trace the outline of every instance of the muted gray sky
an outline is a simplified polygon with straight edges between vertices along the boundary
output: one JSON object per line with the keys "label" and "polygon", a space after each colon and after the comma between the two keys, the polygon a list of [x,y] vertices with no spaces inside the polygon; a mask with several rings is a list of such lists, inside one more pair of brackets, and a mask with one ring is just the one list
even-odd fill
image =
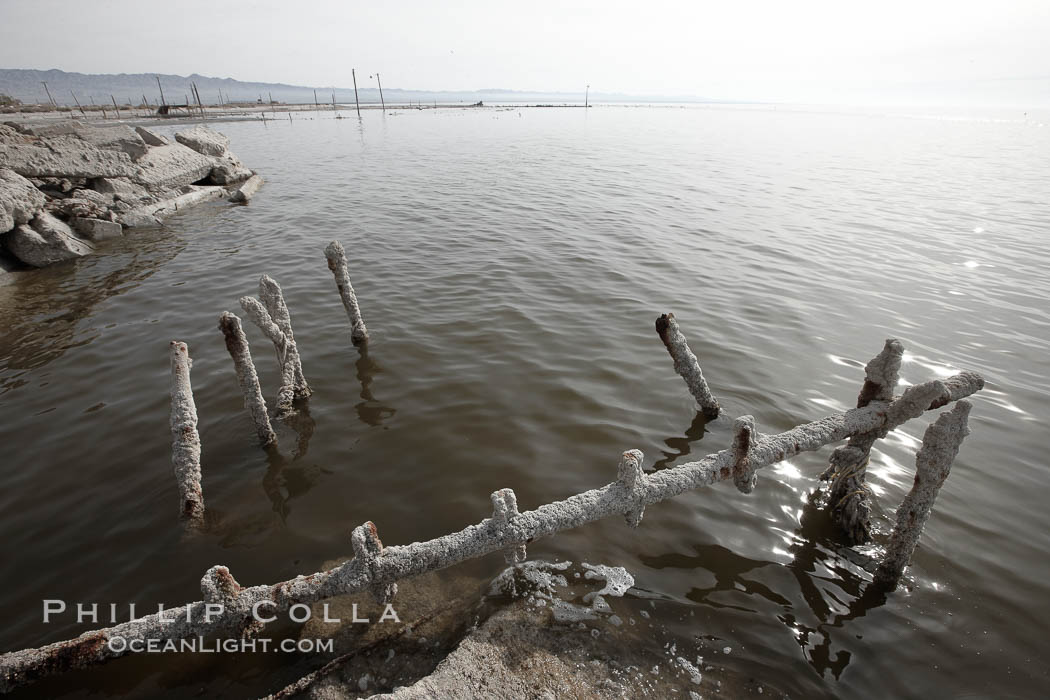
{"label": "muted gray sky", "polygon": [[384,86],[423,89],[471,89],[498,87],[525,90],[578,91],[590,83],[592,91],[653,95],[689,95],[725,99],[836,103],[930,103],[1050,105],[1050,0],[886,0],[864,3],[841,0],[739,0],[554,2],[538,1],[507,3],[496,0],[423,1],[271,0],[0,0],[0,67],[57,69],[90,73],[194,73],[247,80],[322,86],[351,84],[350,68],[383,74]]}

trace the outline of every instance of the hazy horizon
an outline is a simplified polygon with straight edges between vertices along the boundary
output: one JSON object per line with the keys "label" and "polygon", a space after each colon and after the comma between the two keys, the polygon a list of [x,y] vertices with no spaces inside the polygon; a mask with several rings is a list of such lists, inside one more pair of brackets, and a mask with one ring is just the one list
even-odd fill
{"label": "hazy horizon", "polygon": [[1050,2],[1017,0],[1002,6],[965,6],[944,0],[882,2],[876,12],[824,0],[786,4],[757,0],[728,7],[702,2],[682,6],[657,0],[644,6],[616,1],[591,7],[586,3],[532,3],[527,9],[469,0],[451,8],[411,0],[394,6],[328,0],[292,7],[270,0],[218,3],[191,0],[178,4],[124,0],[73,5],[55,0],[5,0],[0,10],[0,66],[97,74],[150,73],[228,77],[241,81],[349,88],[354,67],[360,87],[374,87],[377,70],[386,89],[457,92],[497,89],[545,93],[596,93],[734,101],[839,104],[901,104],[1039,108],[1050,106]]}

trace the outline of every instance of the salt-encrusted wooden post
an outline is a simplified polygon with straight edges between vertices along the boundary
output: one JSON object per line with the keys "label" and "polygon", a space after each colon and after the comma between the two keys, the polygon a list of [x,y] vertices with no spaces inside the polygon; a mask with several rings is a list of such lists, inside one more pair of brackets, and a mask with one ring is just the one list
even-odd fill
{"label": "salt-encrusted wooden post", "polygon": [[965,400],[959,400],[951,411],[946,411],[926,430],[921,447],[916,456],[916,473],[912,489],[902,502],[897,512],[897,520],[884,558],[877,569],[874,578],[880,584],[895,588],[912,556],[939,491],[948,476],[963,439],[969,434],[968,417],[972,404]]}
{"label": "salt-encrusted wooden post", "polygon": [[246,314],[274,344],[282,378],[277,400],[277,409],[279,417],[286,417],[295,411],[293,403],[296,398],[306,398],[312,393],[303,375],[299,354],[291,329],[290,316],[280,286],[265,274],[260,280],[259,287],[260,300],[249,296],[242,297],[239,302]]}
{"label": "salt-encrusted wooden post", "polygon": [[338,241],[332,241],[324,250],[329,268],[333,274],[345,309],[351,325],[351,339],[354,345],[359,345],[368,340],[368,334],[350,278],[344,249]]}
{"label": "salt-encrusted wooden post", "polygon": [[247,315],[274,344],[281,369],[281,384],[278,391],[277,400],[277,407],[278,415],[282,417],[294,413],[295,385],[295,377],[294,366],[288,359],[288,340],[261,303],[253,297],[245,296],[238,301]]}
{"label": "salt-encrusted wooden post", "polygon": [[643,451],[632,449],[622,453],[617,472],[617,485],[623,489],[626,500],[634,506],[624,513],[626,523],[636,529],[640,524],[644,515],[645,474],[642,468],[644,457]]}
{"label": "salt-encrusted wooden post", "polygon": [[[377,560],[383,553],[384,546],[378,537],[377,528],[371,521],[367,521],[362,525],[355,528],[351,534],[351,542],[355,557],[361,567],[368,572],[369,577],[374,581],[378,578],[377,573]],[[397,593],[398,587],[396,583],[387,583],[375,582],[370,587],[374,597],[381,605],[391,602]]]}
{"label": "salt-encrusted wooden post", "polygon": [[[491,500],[493,507],[493,518],[499,525],[499,534],[502,539],[513,542],[513,520],[520,515],[515,494],[511,488],[505,488],[491,493]],[[524,544],[513,543],[504,549],[504,558],[507,563],[513,565],[525,561],[526,557],[526,548]]]}
{"label": "salt-encrusted wooden post", "polygon": [[292,365],[294,373],[294,389],[296,397],[300,399],[309,397],[312,392],[305,379],[297,346],[294,339],[288,308],[285,302],[281,288],[276,281],[264,274],[260,279],[259,286],[259,298],[263,303],[272,318],[286,338],[286,358]]}
{"label": "salt-encrusted wooden post", "polygon": [[276,442],[276,435],[272,428],[256,370],[251,357],[249,344],[242,327],[240,319],[230,312],[224,312],[219,319],[219,327],[224,336],[226,346],[234,363],[238,383],[244,396],[244,404],[251,418],[258,436],[263,445],[269,445]]}
{"label": "salt-encrusted wooden post", "polygon": [[180,516],[196,525],[204,516],[204,507],[201,483],[201,468],[200,463],[201,445],[197,427],[198,419],[190,379],[191,361],[186,343],[172,340],[170,344],[171,374],[171,405],[170,426],[173,438],[172,461],[175,476],[180,492]]}
{"label": "salt-encrusted wooden post", "polygon": [[[851,543],[857,545],[870,541],[870,514],[869,493],[865,482],[871,447],[877,439],[886,436],[886,432],[858,435],[851,438],[846,445],[835,449],[829,459],[829,468],[820,478],[831,481],[827,507]],[[897,339],[887,339],[882,351],[865,366],[865,381],[858,396],[857,407],[862,409],[874,401],[891,401],[899,379],[899,374],[904,348]]]}
{"label": "salt-encrusted wooden post", "polygon": [[732,449],[734,456],[733,476],[734,483],[740,492],[748,494],[753,491],[757,482],[757,472],[752,463],[751,457],[752,445],[758,442],[760,438],[756,428],[755,420],[752,416],[748,415],[736,419],[733,426],[734,434]]}
{"label": "salt-encrusted wooden post", "polygon": [[656,321],[656,330],[674,362],[675,371],[683,378],[705,417],[712,420],[719,415],[721,408],[711,392],[700,368],[697,357],[691,350],[675,319],[674,315],[669,313],[660,316]]}

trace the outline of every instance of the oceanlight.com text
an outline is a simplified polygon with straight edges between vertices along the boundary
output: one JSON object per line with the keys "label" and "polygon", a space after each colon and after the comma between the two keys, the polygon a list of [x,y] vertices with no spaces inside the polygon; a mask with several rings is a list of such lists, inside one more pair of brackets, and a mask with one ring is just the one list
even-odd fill
{"label": "oceanlight.com text", "polygon": [[245,639],[208,639],[197,637],[176,640],[164,639],[134,639],[128,640],[122,637],[112,637],[107,642],[107,646],[111,652],[121,654],[126,652],[137,653],[166,653],[177,652],[210,653],[276,652],[283,653],[318,653],[333,652],[333,639],[284,639],[276,640],[269,638]]}

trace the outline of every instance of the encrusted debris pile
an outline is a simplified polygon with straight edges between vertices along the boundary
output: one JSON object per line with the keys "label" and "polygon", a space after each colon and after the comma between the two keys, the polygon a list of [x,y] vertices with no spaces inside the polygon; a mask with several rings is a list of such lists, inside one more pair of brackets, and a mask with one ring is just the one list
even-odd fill
{"label": "encrusted debris pile", "polygon": [[[402,582],[395,605],[401,617],[400,624],[325,624],[323,606],[315,604],[311,620],[301,631],[303,639],[332,638],[342,656],[270,698],[401,700],[456,698],[479,700],[491,698],[663,698],[738,697],[763,692],[761,685],[703,662],[707,644],[676,638],[654,628],[646,611],[651,606],[642,598],[628,604],[623,597],[633,590],[634,577],[622,567],[536,560],[509,567],[489,584],[484,600],[477,603],[470,580],[434,572]],[[345,596],[326,601],[329,615],[343,620],[376,621],[383,606],[365,597]]]}
{"label": "encrusted debris pile", "polygon": [[242,164],[228,149],[229,138],[202,125],[176,133],[174,142],[145,128],[126,125],[89,126],[73,120],[66,122],[8,122],[0,125],[0,285],[8,283],[19,269],[41,267],[91,254],[101,240],[123,235],[126,228],[156,225],[176,211],[202,202],[224,198],[236,202],[247,202],[261,184],[261,178]]}

